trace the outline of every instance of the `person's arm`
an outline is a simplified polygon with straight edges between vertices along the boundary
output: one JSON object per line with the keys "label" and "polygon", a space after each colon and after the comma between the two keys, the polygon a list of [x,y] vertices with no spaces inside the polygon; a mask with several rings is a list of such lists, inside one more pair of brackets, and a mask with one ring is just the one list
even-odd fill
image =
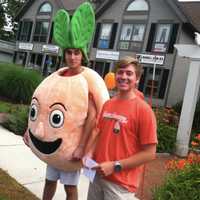
{"label": "person's arm", "polygon": [[85,148],[85,152],[84,155],[88,157],[91,157],[92,158],[94,152],[96,147],[97,142],[99,138],[100,128],[101,121],[102,119],[102,115],[104,108],[102,108],[101,111],[100,115],[97,117],[95,125],[96,125],[91,134],[89,140],[88,140]]}
{"label": "person's arm", "polygon": [[79,160],[83,157],[85,150],[85,148],[87,144],[89,137],[95,128],[96,122],[96,108],[94,103],[92,99],[90,98],[89,97],[88,110],[88,116],[87,116],[83,130],[83,134],[79,144],[75,151],[73,153],[73,155],[72,155],[75,160]]}
{"label": "person's arm", "polygon": [[89,138],[85,148],[84,155],[88,157],[92,158],[96,145],[97,142],[99,137],[99,132],[97,128],[94,128]]}
{"label": "person's arm", "polygon": [[[134,168],[152,160],[155,159],[156,155],[156,144],[146,144],[148,145],[143,145],[142,150],[139,152],[125,159],[118,160],[120,163],[123,171],[124,170]],[[97,171],[102,177],[107,176],[113,173],[114,171],[114,167],[115,161],[110,161],[101,163],[96,167],[94,169],[98,170]]]}

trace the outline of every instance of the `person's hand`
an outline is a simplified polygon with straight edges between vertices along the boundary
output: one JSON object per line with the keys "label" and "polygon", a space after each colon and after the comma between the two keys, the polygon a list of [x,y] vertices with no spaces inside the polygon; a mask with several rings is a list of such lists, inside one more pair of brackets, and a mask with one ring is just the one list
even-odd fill
{"label": "person's hand", "polygon": [[23,140],[25,144],[29,147],[28,136],[28,132],[26,131],[23,137]]}
{"label": "person's hand", "polygon": [[100,176],[103,177],[107,176],[113,173],[114,171],[114,162],[112,161],[108,161],[110,162],[105,162],[101,163],[97,166],[91,169],[95,169]]}
{"label": "person's hand", "polygon": [[84,154],[84,150],[83,146],[78,146],[75,150],[72,155],[72,159],[75,160],[81,160],[83,158]]}

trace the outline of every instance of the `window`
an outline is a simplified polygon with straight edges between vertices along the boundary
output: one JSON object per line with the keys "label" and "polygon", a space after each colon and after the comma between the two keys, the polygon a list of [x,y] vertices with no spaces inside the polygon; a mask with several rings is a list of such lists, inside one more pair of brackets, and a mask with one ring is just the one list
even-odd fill
{"label": "window", "polygon": [[26,64],[27,54],[27,52],[17,52],[16,55],[16,59],[15,63],[17,64],[24,65]]}
{"label": "window", "polygon": [[91,61],[91,68],[95,70],[103,79],[105,76],[109,71],[110,67],[110,63],[106,62],[95,61]]}
{"label": "window", "polygon": [[170,24],[158,24],[156,28],[156,33],[155,37],[152,51],[155,52],[160,52],[165,53],[167,50],[168,46],[171,33],[171,31],[172,25]]}
{"label": "window", "polygon": [[40,7],[39,11],[40,15],[42,12],[42,14],[51,13],[52,11],[52,7],[50,3],[45,3]]}
{"label": "window", "polygon": [[43,75],[46,76],[50,74],[58,69],[59,69],[59,68],[61,61],[61,57],[57,56],[47,55],[45,59],[44,66],[42,72]]}
{"label": "window", "polygon": [[151,52],[166,53],[173,53],[174,51],[174,44],[175,44],[178,33],[179,28],[179,24],[163,24],[158,24],[152,23],[149,35],[148,42],[146,49],[147,52]]}
{"label": "window", "polygon": [[148,11],[149,10],[148,5],[148,3],[144,0],[135,0],[130,4],[129,5],[127,9],[127,11]]}
{"label": "window", "polygon": [[33,68],[40,69],[42,65],[43,55],[42,54],[38,54],[32,53],[30,57],[29,67]]}
{"label": "window", "polygon": [[155,72],[155,76],[154,80],[152,80],[153,76],[153,67],[144,67],[144,72],[141,78],[139,86],[139,89],[143,91],[145,95],[146,96],[150,96],[152,92],[154,98],[158,98],[162,99],[164,98],[167,85],[168,80],[169,70],[167,69],[160,68],[156,68]]}
{"label": "window", "polygon": [[102,24],[101,35],[100,33],[99,43],[98,47],[103,49],[107,49],[109,48],[109,44],[112,28],[112,24]]}
{"label": "window", "polygon": [[35,30],[33,38],[33,41],[38,42],[46,42],[47,40],[48,31],[49,27],[49,22],[43,21],[37,21],[36,23]]}
{"label": "window", "polygon": [[119,44],[119,49],[122,50],[129,50],[140,51],[141,49],[144,36],[145,30],[145,24],[123,24],[122,27]]}
{"label": "window", "polygon": [[20,41],[24,41],[29,42],[30,40],[31,33],[32,29],[32,22],[30,21],[22,21],[20,24],[19,31],[18,35],[19,33],[18,40]]}
{"label": "window", "polygon": [[109,49],[113,49],[115,42],[116,35],[118,26],[118,23],[100,23],[98,22],[96,26],[96,28],[93,45],[94,48]]}
{"label": "window", "polygon": [[53,39],[53,32],[54,26],[54,22],[52,22],[51,27],[49,39],[49,42],[47,43],[52,43]]}

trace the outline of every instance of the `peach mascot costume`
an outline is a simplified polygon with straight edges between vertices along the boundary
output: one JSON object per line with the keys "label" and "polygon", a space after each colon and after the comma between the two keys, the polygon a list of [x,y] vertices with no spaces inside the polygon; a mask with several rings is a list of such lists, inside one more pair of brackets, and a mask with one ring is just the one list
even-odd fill
{"label": "peach mascot costume", "polygon": [[[48,164],[59,169],[67,171],[71,171],[79,169],[81,166],[81,161],[72,161],[72,155],[78,144],[83,133],[83,129],[87,115],[88,109],[88,94],[92,95],[98,116],[104,102],[109,99],[109,95],[103,79],[94,71],[86,67],[83,67],[84,70],[79,74],[72,76],[63,76],[62,74],[68,68],[62,68],[49,76],[38,86],[33,95],[29,115],[28,128],[26,132],[27,136],[27,141],[29,146],[35,155]],[[62,49],[69,48],[80,48],[87,60],[87,45],[90,41],[94,30],[95,24],[94,13],[91,5],[86,2],[79,6],[70,22],[69,14],[64,10],[58,10],[54,19],[54,40]]]}

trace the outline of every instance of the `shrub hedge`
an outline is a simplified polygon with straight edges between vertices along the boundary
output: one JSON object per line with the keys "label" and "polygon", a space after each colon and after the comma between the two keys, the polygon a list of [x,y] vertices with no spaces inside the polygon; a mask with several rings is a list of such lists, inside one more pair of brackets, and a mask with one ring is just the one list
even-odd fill
{"label": "shrub hedge", "polygon": [[29,107],[27,105],[19,104],[13,104],[8,102],[0,101],[0,112],[4,113],[8,113],[9,115],[6,117],[6,121],[4,121],[0,124],[4,127],[18,135],[23,135],[27,127],[28,117],[28,111]]}
{"label": "shrub hedge", "polygon": [[23,67],[12,64],[2,63],[0,63],[0,95],[9,99],[13,102],[18,103],[22,103],[29,104],[33,93],[35,89],[42,80],[43,79],[41,75],[37,72],[33,70],[29,69],[24,69]]}
{"label": "shrub hedge", "polygon": [[[200,130],[200,99],[197,103],[195,111],[194,116],[193,122],[192,129],[196,130]],[[172,107],[177,113],[179,113],[180,116],[181,112],[183,102],[181,102],[183,101],[179,102]]]}
{"label": "shrub hedge", "polygon": [[157,126],[157,133],[158,141],[157,152],[163,153],[163,152],[167,153],[171,153],[175,150],[176,136],[177,132],[177,128],[163,123],[159,122]]}
{"label": "shrub hedge", "polygon": [[28,127],[28,107],[26,107],[20,106],[22,107],[17,107],[19,108],[15,110],[8,116],[6,121],[2,123],[3,127],[4,127],[14,133],[18,135],[19,135],[23,136],[25,132],[27,127]]}

